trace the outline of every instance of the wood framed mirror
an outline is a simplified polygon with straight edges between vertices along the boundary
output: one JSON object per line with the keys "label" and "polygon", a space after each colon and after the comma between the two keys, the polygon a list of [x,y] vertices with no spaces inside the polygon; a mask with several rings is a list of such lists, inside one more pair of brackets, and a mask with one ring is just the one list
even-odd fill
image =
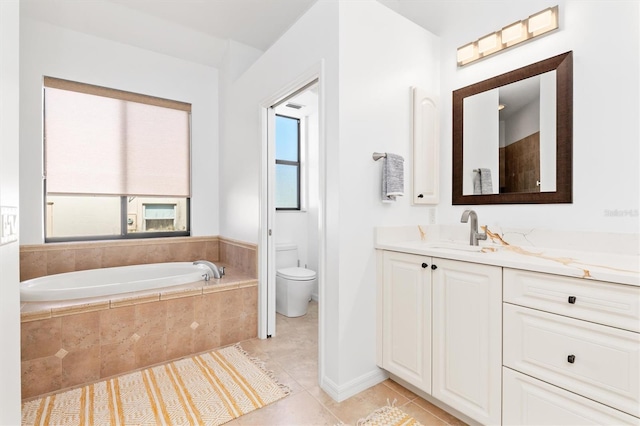
{"label": "wood framed mirror", "polygon": [[452,205],[549,203],[572,203],[572,193],[573,65],[571,51],[453,91],[453,136]]}

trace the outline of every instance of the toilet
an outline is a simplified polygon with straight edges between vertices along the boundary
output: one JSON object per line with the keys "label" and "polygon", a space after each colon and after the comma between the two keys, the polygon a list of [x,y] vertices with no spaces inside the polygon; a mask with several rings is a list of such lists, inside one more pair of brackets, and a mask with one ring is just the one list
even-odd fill
{"label": "toilet", "polygon": [[298,317],[307,314],[308,305],[316,282],[316,272],[309,269],[298,267],[298,253],[296,244],[276,244],[276,312],[288,317]]}

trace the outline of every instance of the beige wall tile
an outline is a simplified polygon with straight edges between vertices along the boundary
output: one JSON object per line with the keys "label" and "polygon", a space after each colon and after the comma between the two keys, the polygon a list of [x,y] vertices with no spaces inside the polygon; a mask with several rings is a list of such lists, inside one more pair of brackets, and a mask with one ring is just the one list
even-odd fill
{"label": "beige wall tile", "polygon": [[221,300],[220,293],[209,293],[195,299],[194,302],[194,318],[198,323],[212,325],[217,324],[220,318],[220,302]]}
{"label": "beige wall tile", "polygon": [[20,280],[22,281],[47,275],[47,252],[37,251],[20,252]]}
{"label": "beige wall tile", "polygon": [[205,259],[206,255],[206,242],[202,241],[195,241],[187,243],[186,248],[186,257],[182,260],[185,261],[192,262],[198,260]]}
{"label": "beige wall tile", "polygon": [[157,302],[140,304],[135,306],[135,332],[142,337],[154,334],[166,333],[167,313],[167,302],[161,301]]}
{"label": "beige wall tile", "polygon": [[167,352],[166,350],[167,336],[163,331],[162,333],[152,334],[141,337],[136,343],[135,349],[136,359],[136,367],[141,368],[167,361]]}
{"label": "beige wall tile", "polygon": [[51,313],[52,317],[57,317],[66,316],[70,315],[97,311],[106,310],[110,308],[110,303],[108,300],[104,300],[104,301],[85,303],[75,305],[65,306],[56,306],[51,308]]}
{"label": "beige wall tile", "polygon": [[241,290],[232,290],[215,293],[220,297],[218,306],[220,310],[220,317],[222,320],[230,318],[234,318],[238,317],[241,313],[243,309],[243,301],[242,297]]}
{"label": "beige wall tile", "polygon": [[74,271],[76,267],[75,260],[75,250],[52,250],[47,253],[47,275],[49,275]]}
{"label": "beige wall tile", "polygon": [[110,307],[112,308],[128,306],[142,304],[156,302],[160,301],[160,294],[159,293],[155,294],[145,295],[127,296],[125,297],[117,296],[111,299],[110,303]]}
{"label": "beige wall tile", "polygon": [[220,322],[220,345],[224,346],[239,342],[243,340],[243,326],[241,322],[236,318],[229,319],[222,319]]}
{"label": "beige wall tile", "polygon": [[101,362],[100,361],[100,347],[97,343],[95,346],[70,351],[62,360],[62,371],[61,384],[62,388],[80,385],[98,381],[100,377]]}
{"label": "beige wall tile", "polygon": [[126,246],[113,246],[105,247],[103,253],[103,260],[102,258],[103,267],[110,267],[123,266],[147,263],[147,246],[124,245]]}
{"label": "beige wall tile", "polygon": [[128,339],[122,342],[103,345],[101,347],[101,359],[100,376],[103,378],[132,371],[132,370],[136,369],[136,357],[135,348],[136,342],[132,339]]}
{"label": "beige wall tile", "polygon": [[22,361],[31,360],[55,355],[61,347],[61,318],[47,319],[23,323],[21,325],[21,357]]}
{"label": "beige wall tile", "polygon": [[219,260],[219,242],[217,239],[214,241],[207,241],[205,245],[205,259],[210,261],[213,262],[218,262]]}
{"label": "beige wall tile", "polygon": [[185,328],[187,329],[171,330],[167,331],[167,337],[166,350],[167,360],[171,360],[180,358],[194,353],[193,346],[193,339],[195,332],[189,328]]}
{"label": "beige wall tile", "polygon": [[191,331],[190,327],[194,319],[194,297],[190,297],[186,298],[174,299],[166,301],[167,306],[166,310],[167,314],[166,331],[173,333],[177,330],[188,329]]}
{"label": "beige wall tile", "polygon": [[99,347],[100,343],[100,316],[99,311],[61,317],[61,325],[62,347],[69,352],[77,349],[86,349],[94,347]]}
{"label": "beige wall tile", "polygon": [[199,327],[195,330],[193,340],[193,349],[194,353],[198,353],[211,350],[221,346],[220,339],[220,325],[218,324],[199,323]]}
{"label": "beige wall tile", "polygon": [[75,270],[79,271],[84,270],[97,269],[102,267],[103,249],[101,248],[83,248],[81,249],[75,249]]}
{"label": "beige wall tile", "polygon": [[128,340],[135,332],[135,306],[128,306],[100,311],[100,333],[101,345],[105,345],[123,342]]}
{"label": "beige wall tile", "polygon": [[62,360],[55,356],[50,356],[21,362],[22,386],[22,397],[23,399],[39,395],[57,390],[61,388],[62,382],[61,366]]}
{"label": "beige wall tile", "polygon": [[158,244],[154,245],[148,246],[147,251],[147,263],[161,263],[174,261],[172,254],[172,246],[175,244]]}

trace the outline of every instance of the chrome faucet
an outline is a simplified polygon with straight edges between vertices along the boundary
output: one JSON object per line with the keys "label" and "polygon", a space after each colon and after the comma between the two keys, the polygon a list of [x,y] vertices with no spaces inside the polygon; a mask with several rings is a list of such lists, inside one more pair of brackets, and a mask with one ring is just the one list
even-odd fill
{"label": "chrome faucet", "polygon": [[210,271],[211,272],[207,271],[203,276],[204,280],[209,282],[210,278],[221,278],[221,274],[219,269],[214,263],[204,260],[200,260],[192,262],[195,265],[202,264],[208,267]]}
{"label": "chrome faucet", "polygon": [[461,220],[462,223],[467,223],[471,217],[470,226],[470,245],[474,246],[478,246],[478,241],[487,239],[486,233],[478,233],[478,224],[477,215],[474,210],[465,210],[462,215]]}

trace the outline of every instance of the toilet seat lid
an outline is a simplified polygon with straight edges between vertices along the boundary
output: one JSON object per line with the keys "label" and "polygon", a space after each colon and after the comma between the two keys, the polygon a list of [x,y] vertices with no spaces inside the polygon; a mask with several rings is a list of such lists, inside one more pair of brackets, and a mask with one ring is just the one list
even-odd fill
{"label": "toilet seat lid", "polygon": [[281,277],[286,279],[297,280],[311,280],[316,278],[316,274],[315,271],[309,269],[298,267],[291,267],[289,268],[285,268],[277,270],[277,275]]}

